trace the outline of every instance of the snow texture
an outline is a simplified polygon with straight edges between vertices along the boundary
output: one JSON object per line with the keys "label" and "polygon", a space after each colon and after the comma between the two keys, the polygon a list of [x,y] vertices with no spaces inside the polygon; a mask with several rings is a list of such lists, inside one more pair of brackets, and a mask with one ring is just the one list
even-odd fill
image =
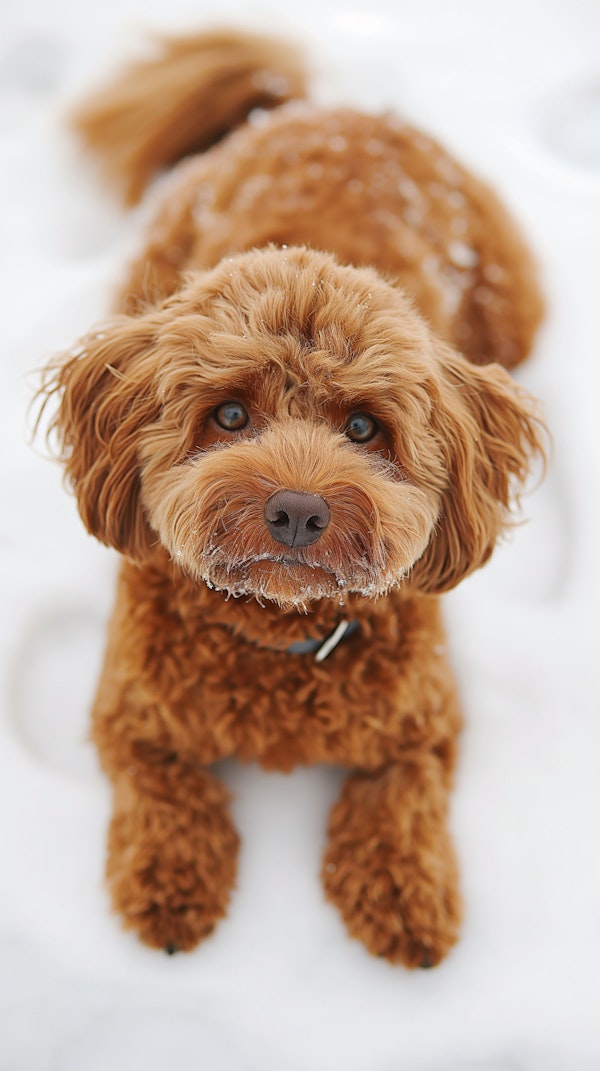
{"label": "snow texture", "polygon": [[[600,1067],[600,814],[599,605],[600,487],[598,252],[600,245],[600,6],[596,0],[377,0],[324,4],[306,0],[293,11],[274,2],[111,0],[89,6],[78,0],[5,0],[0,17],[1,434],[2,706],[0,726],[0,1071],[419,1071],[589,1071]],[[542,266],[549,311],[535,354],[518,378],[542,399],[555,440],[549,476],[524,502],[528,521],[480,572],[445,600],[450,640],[468,719],[451,819],[462,865],[466,918],[462,942],[439,970],[411,974],[374,959],[347,937],[335,910],[324,902],[317,877],[327,811],[340,785],[340,772],[316,767],[286,777],[226,764],[223,773],[235,793],[235,816],[244,838],[239,881],[228,918],[195,954],[170,958],[143,948],[110,914],[102,881],[104,833],[109,813],[109,791],[87,739],[87,719],[111,598],[116,559],[85,534],[56,468],[29,445],[25,414],[32,391],[30,372],[106,314],[111,289],[135,245],[146,212],[120,213],[70,142],[62,121],[67,104],[119,59],[137,53],[145,30],[196,27],[202,19],[280,31],[305,40],[313,60],[320,99],[374,109],[394,107],[437,137],[499,188],[526,228]],[[457,262],[466,256],[457,235]]]}

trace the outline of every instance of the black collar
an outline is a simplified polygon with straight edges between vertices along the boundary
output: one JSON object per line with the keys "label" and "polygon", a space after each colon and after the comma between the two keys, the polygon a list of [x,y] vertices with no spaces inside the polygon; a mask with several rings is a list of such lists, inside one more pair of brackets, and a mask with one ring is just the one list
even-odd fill
{"label": "black collar", "polygon": [[349,621],[344,619],[340,621],[334,630],[324,639],[307,639],[295,642],[286,648],[284,653],[301,655],[306,654],[314,654],[314,661],[323,662],[339,644],[356,632],[360,625],[359,621],[355,620]]}

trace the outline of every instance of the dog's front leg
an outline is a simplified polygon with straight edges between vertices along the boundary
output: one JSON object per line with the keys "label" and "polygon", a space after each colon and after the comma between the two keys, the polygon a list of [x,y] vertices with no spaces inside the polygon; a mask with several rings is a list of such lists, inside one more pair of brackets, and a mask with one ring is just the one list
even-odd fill
{"label": "dog's front leg", "polygon": [[371,953],[411,967],[428,967],[439,963],[458,938],[461,910],[454,853],[446,825],[448,776],[440,759],[430,752],[410,751],[405,760],[372,771],[353,773],[346,782],[340,800],[333,806],[329,826],[329,841],[323,864],[323,880],[328,897],[337,905],[351,935],[362,940]]}
{"label": "dog's front leg", "polygon": [[146,944],[172,952],[191,949],[212,931],[217,921],[225,914],[230,892],[235,880],[238,837],[228,812],[228,792],[215,776],[206,770],[181,763],[172,755],[149,762],[132,760],[124,770],[114,772],[114,809],[108,840],[107,878],[114,908],[121,915],[126,928],[135,930]]}

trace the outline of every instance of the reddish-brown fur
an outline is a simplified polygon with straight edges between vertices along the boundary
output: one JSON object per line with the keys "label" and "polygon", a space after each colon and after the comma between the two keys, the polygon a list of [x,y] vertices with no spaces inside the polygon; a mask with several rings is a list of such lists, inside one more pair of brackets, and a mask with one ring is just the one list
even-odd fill
{"label": "reddish-brown fur", "polygon": [[[438,595],[485,562],[510,519],[511,497],[541,447],[542,431],[533,402],[493,360],[510,367],[525,357],[543,310],[530,257],[512,221],[493,194],[428,138],[397,120],[293,103],[253,119],[204,154],[182,164],[168,185],[147,242],[121,291],[120,314],[81,341],[79,354],[53,364],[44,389],[61,397],[54,427],[87,530],[125,555],[94,712],[94,738],[115,791],[107,873],[115,907],[148,944],[169,950],[193,948],[226,911],[238,846],[225,790],[206,767],[230,755],[280,771],[311,762],[339,763],[352,771],[330,820],[322,880],[349,928],[374,953],[411,966],[437,964],[457,939],[460,919],[457,867],[445,823],[461,715],[445,650]],[[78,127],[134,200],[153,171],[225,133],[257,105],[304,93],[298,60],[275,43],[242,35],[214,34],[165,44],[162,56],[136,66],[78,114]],[[319,495],[327,501],[332,520],[316,542],[282,551],[265,522],[265,501],[281,488]],[[307,637],[326,638],[343,617],[361,626],[323,661],[287,649]],[[245,405],[249,423],[238,433],[220,427],[214,412],[229,399]],[[344,433],[355,412],[373,414],[380,430],[363,446]]]}

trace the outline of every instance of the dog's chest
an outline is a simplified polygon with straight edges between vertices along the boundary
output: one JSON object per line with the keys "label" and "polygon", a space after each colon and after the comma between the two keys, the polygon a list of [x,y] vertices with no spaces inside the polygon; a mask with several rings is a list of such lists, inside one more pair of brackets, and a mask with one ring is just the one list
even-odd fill
{"label": "dog's chest", "polygon": [[357,628],[320,663],[312,653],[297,654],[286,650],[274,650],[235,636],[224,626],[197,623],[163,638],[170,650],[161,656],[160,689],[169,708],[170,731],[177,736],[177,745],[206,763],[230,756],[285,770],[302,763],[329,762],[376,767],[398,755],[398,751],[437,736],[437,722],[454,698],[454,682],[445,657],[437,613],[426,631],[422,612],[417,614],[411,628],[398,626],[393,617],[384,615],[377,627]]}

